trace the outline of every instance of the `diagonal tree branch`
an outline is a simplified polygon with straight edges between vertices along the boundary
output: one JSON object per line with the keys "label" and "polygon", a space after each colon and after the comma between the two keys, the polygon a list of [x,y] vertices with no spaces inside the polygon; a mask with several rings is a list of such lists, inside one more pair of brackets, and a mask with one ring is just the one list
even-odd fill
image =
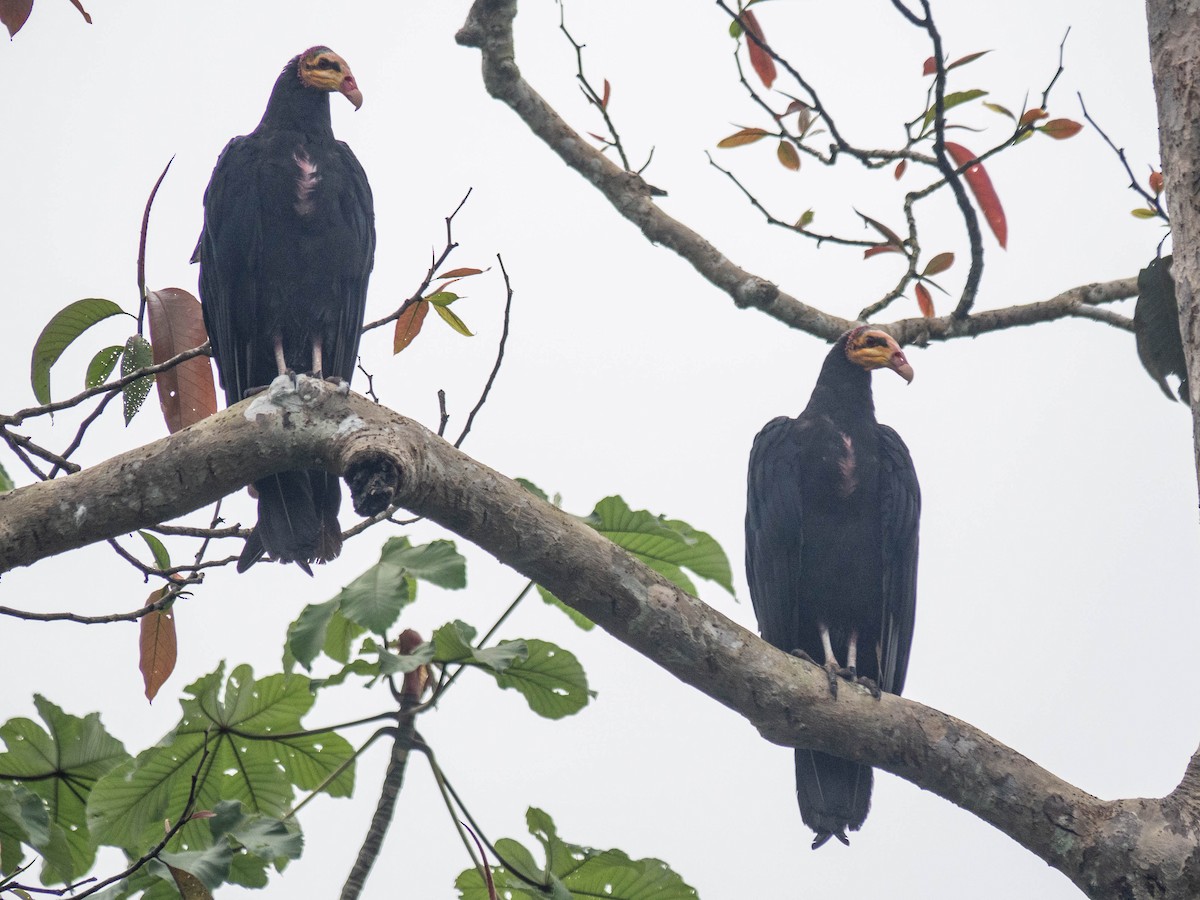
{"label": "diagonal tree branch", "polygon": [[[742,308],[756,308],[788,326],[831,342],[855,323],[790,296],[774,284],[739,267],[702,236],[661,209],[654,201],[654,189],[636,174],[621,169],[572,129],[521,75],[517,62],[512,26],[517,10],[517,0],[476,0],[456,38],[459,44],[480,49],[484,84],[490,95],[510,106],[534,134],[599,191],[620,214],[637,226],[651,243],[665,245],[690,263],[700,274]],[[908,319],[884,326],[902,343],[940,341],[983,334],[1022,325],[1088,315],[1079,311],[1084,305],[1136,296],[1136,278],[1128,278],[1106,283],[1079,286],[1047,301],[979,312],[962,319],[950,316],[919,320]]]}

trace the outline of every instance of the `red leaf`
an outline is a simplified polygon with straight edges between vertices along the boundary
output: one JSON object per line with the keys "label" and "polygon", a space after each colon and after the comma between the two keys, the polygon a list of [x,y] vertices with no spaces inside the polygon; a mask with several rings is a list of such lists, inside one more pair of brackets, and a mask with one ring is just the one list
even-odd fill
{"label": "red leaf", "polygon": [[796,112],[800,112],[809,108],[807,104],[800,100],[793,98],[785,110],[781,115],[781,118]]}
{"label": "red leaf", "polygon": [[800,169],[801,161],[795,148],[789,141],[781,140],[777,149],[777,156],[781,164],[789,170],[796,171]]}
{"label": "red leaf", "polygon": [[1056,118],[1047,122],[1038,129],[1053,139],[1062,140],[1072,137],[1080,132],[1083,127],[1081,123],[1065,118]]}
{"label": "red leaf", "polygon": [[1023,113],[1017,123],[1022,126],[1027,125],[1047,117],[1048,113],[1042,108],[1031,108]]}
{"label": "red leaf", "polygon": [[92,24],[92,19],[82,5],[81,0],[69,0],[78,10],[88,24]]}
{"label": "red leaf", "polygon": [[[143,675],[146,698],[151,702],[174,669],[177,656],[177,639],[173,612],[169,609],[147,613],[140,619],[139,668]],[[164,587],[152,592],[146,603],[147,607],[165,597],[168,589]]]}
{"label": "red leaf", "polygon": [[936,62],[936,58],[933,56],[929,56],[925,61],[923,65],[922,74],[925,76],[931,75],[935,73],[937,69]]}
{"label": "red leaf", "polygon": [[864,252],[863,258],[867,259],[879,254],[887,252],[901,252],[898,246],[891,244],[879,244],[868,248]]}
{"label": "red leaf", "polygon": [[600,106],[602,109],[606,109],[608,105],[611,93],[611,87],[608,79],[604,79],[604,88]]}
{"label": "red leaf", "polygon": [[[774,62],[770,55],[759,42],[765,43],[762,30],[753,12],[747,9],[741,13],[741,18],[746,30],[753,36],[746,41],[751,65],[766,88],[770,88],[776,77],[776,70]],[[756,36],[758,41],[754,40]]]}
{"label": "red leaf", "polygon": [[[1007,227],[1006,218],[1001,204],[989,177],[982,164],[976,163],[965,170],[964,177],[986,221],[1002,248],[1006,248],[1007,236]],[[958,167],[964,166],[976,159],[976,155],[959,143],[945,142],[945,149]]]}
{"label": "red leaf", "polygon": [[393,347],[393,353],[397,354],[406,348],[417,336],[428,313],[430,303],[423,299],[417,301],[398,317],[394,334]]}
{"label": "red leaf", "polygon": [[468,267],[460,267],[442,273],[435,277],[438,279],[443,279],[460,278],[482,273],[483,269]]}
{"label": "red leaf", "polygon": [[[188,292],[176,287],[147,293],[147,309],[154,364],[160,364],[185,351],[202,345],[208,340],[200,302]],[[208,356],[197,356],[157,375],[155,379],[161,409],[169,431],[174,433],[215,413],[217,408],[212,370]]]}
{"label": "red leaf", "polygon": [[927,277],[942,273],[951,267],[955,259],[954,253],[950,252],[944,252],[934,256],[927,264],[923,270],[922,275]]}
{"label": "red leaf", "polygon": [[729,148],[746,145],[757,141],[769,135],[764,129],[758,128],[747,127],[719,141],[716,145],[720,148]]}
{"label": "red leaf", "polygon": [[970,63],[991,52],[990,50],[976,52],[963,56],[946,66],[946,70],[949,71],[953,69]]}
{"label": "red leaf", "polygon": [[904,174],[907,167],[907,160],[901,160],[895,168],[894,173],[895,180],[899,180]]}
{"label": "red leaf", "polygon": [[1164,179],[1162,171],[1152,171],[1149,177],[1148,182],[1150,188],[1156,196],[1162,192],[1164,185]]}
{"label": "red leaf", "polygon": [[933,318],[935,314],[932,298],[927,288],[922,284],[918,283],[915,287],[915,291],[918,305],[923,316],[927,318]]}
{"label": "red leaf", "polygon": [[11,38],[19,31],[29,17],[33,4],[33,0],[0,0],[0,23],[4,24],[8,30]]}
{"label": "red leaf", "polygon": [[882,236],[886,238],[889,245],[893,245],[898,248],[903,243],[898,234],[880,222],[865,215],[855,210],[856,213],[869,225],[878,231]]}

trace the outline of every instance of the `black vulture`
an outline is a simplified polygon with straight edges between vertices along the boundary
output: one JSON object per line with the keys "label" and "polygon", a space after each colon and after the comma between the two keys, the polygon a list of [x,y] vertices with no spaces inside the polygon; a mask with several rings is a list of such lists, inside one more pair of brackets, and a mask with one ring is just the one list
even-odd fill
{"label": "black vulture", "polygon": [[[889,367],[910,382],[913,372],[897,342],[887,333],[863,325],[840,336],[826,358],[807,407],[797,418],[779,417],[768,423],[755,439],[749,463],[746,527],[746,567],[752,601],[763,638],[778,648],[824,663],[835,698],[838,677],[867,679],[876,690],[902,693],[914,627],[920,490],[907,446],[893,429],[875,421],[870,370]],[[859,830],[869,809],[873,769],[820,752],[802,749],[795,753],[798,803],[804,823],[815,832],[814,850],[833,836],[848,844],[846,830]]]}
{"label": "black vulture", "polygon": [[[204,318],[228,405],[240,401],[250,389],[265,386],[281,374],[299,372],[349,381],[354,372],[375,245],[373,199],[365,173],[348,146],[333,137],[328,94],[337,90],[359,108],[363,98],[347,62],[329,49],[318,45],[290,60],[275,82],[263,118],[251,134],[232,138],[221,153],[204,196],[204,225],[193,260],[200,263],[199,285]],[[328,561],[341,551],[339,479],[322,469],[282,472],[257,481],[258,522],[241,555],[237,569],[242,572],[268,552],[275,560],[294,562],[311,575],[310,563]]]}

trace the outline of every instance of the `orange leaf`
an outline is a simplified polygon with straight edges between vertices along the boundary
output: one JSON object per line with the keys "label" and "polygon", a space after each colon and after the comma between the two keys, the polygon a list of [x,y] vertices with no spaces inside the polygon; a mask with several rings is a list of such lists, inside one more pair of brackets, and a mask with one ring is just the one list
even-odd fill
{"label": "orange leaf", "polygon": [[989,49],[984,51],[979,51],[963,56],[946,66],[946,70],[949,71],[953,69],[970,63],[991,52]]}
{"label": "orange leaf", "polygon": [[747,127],[719,141],[716,145],[720,148],[729,148],[741,146],[756,142],[769,135],[770,133],[760,128],[755,128]]}
{"label": "orange leaf", "polygon": [[467,267],[461,267],[442,273],[435,278],[440,279],[460,278],[482,273],[483,269]]}
{"label": "orange leaf", "polygon": [[935,314],[932,298],[927,288],[922,284],[918,283],[915,287],[915,291],[918,305],[923,316],[927,318],[933,318]]}
{"label": "orange leaf", "polygon": [[[1007,236],[1007,227],[1006,218],[1001,204],[989,177],[982,164],[976,163],[965,170],[964,177],[986,221],[1002,248],[1006,248]],[[966,165],[976,159],[976,155],[959,143],[945,142],[945,149],[958,167]]]}
{"label": "orange leaf", "polygon": [[[200,302],[187,291],[175,287],[147,292],[147,309],[154,364],[160,364],[185,351],[202,345],[208,340]],[[160,406],[169,431],[174,433],[215,413],[217,408],[214,383],[209,357],[197,356],[157,375],[155,380]]]}
{"label": "orange leaf", "polygon": [[927,264],[922,274],[924,276],[932,276],[945,271],[951,267],[956,256],[951,252],[943,252],[933,257]]}
{"label": "orange leaf", "polygon": [[931,75],[935,73],[937,69],[936,63],[936,59],[934,56],[930,56],[924,62],[922,70],[922,74],[925,76]]}
{"label": "orange leaf", "polygon": [[1164,179],[1162,171],[1152,171],[1149,177],[1148,182],[1150,188],[1156,196],[1160,194],[1164,187]]}
{"label": "orange leaf", "polygon": [[1027,125],[1047,117],[1048,113],[1042,108],[1032,108],[1025,111],[1018,120],[1018,124],[1022,126]]}
{"label": "orange leaf", "polygon": [[894,173],[895,180],[899,180],[904,174],[907,167],[907,160],[901,160],[895,168]]}
{"label": "orange leaf", "polygon": [[611,87],[608,79],[604,79],[604,88],[600,106],[602,109],[606,109],[608,105],[611,94]]}
{"label": "orange leaf", "polygon": [[786,168],[793,171],[799,170],[801,163],[797,151],[791,142],[785,140],[781,140],[777,149],[777,156],[781,164]]}
{"label": "orange leaf", "polygon": [[[748,9],[741,12],[741,18],[746,30],[753,36],[746,42],[752,67],[758,75],[765,87],[770,88],[776,77],[776,70],[774,62],[770,55],[759,42],[765,43],[763,33],[754,13]],[[758,37],[758,42],[752,38]]]}
{"label": "orange leaf", "polygon": [[[177,639],[173,611],[169,609],[147,613],[140,620],[140,641],[139,668],[143,675],[146,698],[151,702],[173,671],[177,657]],[[164,587],[152,592],[146,603],[147,607],[165,597],[168,589]]]}
{"label": "orange leaf", "polygon": [[23,27],[32,9],[33,0],[0,0],[0,22],[7,26],[11,39]]}
{"label": "orange leaf", "polygon": [[1040,126],[1039,130],[1056,140],[1063,140],[1072,137],[1080,132],[1083,127],[1081,123],[1065,118],[1055,118]]}
{"label": "orange leaf", "polygon": [[403,350],[413,341],[420,331],[430,305],[428,301],[421,299],[416,302],[397,318],[393,344],[393,353],[397,354]]}
{"label": "orange leaf", "polygon": [[901,252],[898,246],[891,244],[879,244],[868,248],[864,252],[863,258],[867,259],[879,254],[887,252]]}

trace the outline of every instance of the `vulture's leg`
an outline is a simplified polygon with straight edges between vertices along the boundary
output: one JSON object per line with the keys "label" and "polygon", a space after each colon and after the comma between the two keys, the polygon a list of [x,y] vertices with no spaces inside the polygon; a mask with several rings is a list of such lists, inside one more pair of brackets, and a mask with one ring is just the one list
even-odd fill
{"label": "vulture's leg", "polygon": [[832,646],[829,630],[826,625],[820,624],[819,629],[825,660],[823,667],[826,671],[831,695],[836,699],[838,688],[837,684],[838,676],[845,672],[838,662]]}
{"label": "vulture's leg", "polygon": [[314,378],[321,379],[323,376],[322,371],[323,367],[322,350],[322,340],[318,337],[313,340],[312,347],[312,371],[311,373]]}
{"label": "vulture's leg", "polygon": [[289,373],[284,354],[282,334],[276,334],[273,340],[274,352],[277,369],[277,375],[283,375]]}

